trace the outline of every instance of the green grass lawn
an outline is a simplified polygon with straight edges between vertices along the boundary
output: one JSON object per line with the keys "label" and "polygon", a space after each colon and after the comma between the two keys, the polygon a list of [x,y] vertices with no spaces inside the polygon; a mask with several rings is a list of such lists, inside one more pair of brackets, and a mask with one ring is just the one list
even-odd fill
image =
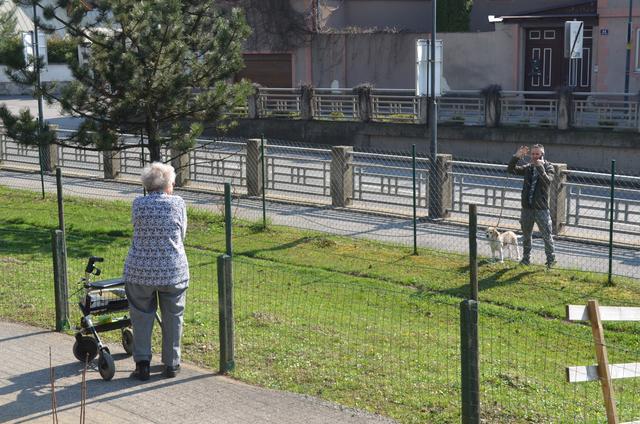
{"label": "green grass lawn", "polygon": [[[234,275],[236,338],[236,367],[231,376],[253,384],[308,394],[386,415],[405,423],[432,422],[436,423],[459,422],[460,399],[459,302],[469,293],[467,256],[423,249],[417,257],[404,247],[282,227],[263,229],[254,223],[235,220],[234,225]],[[547,272],[541,267],[517,267],[513,263],[495,264],[482,260],[479,273],[480,289],[481,397],[483,418],[488,422],[606,422],[598,383],[564,384],[564,366],[594,364],[590,327],[563,322],[565,304],[585,304],[588,299],[598,299],[602,305],[639,305],[640,282],[617,277],[614,286],[605,287],[605,275],[559,270]],[[54,323],[50,230],[58,226],[55,198],[39,199],[37,194],[0,188],[0,317],[51,328]],[[188,297],[183,344],[184,359],[217,370],[218,363],[216,258],[225,248],[222,217],[194,209],[189,211],[189,228],[186,245],[192,276]],[[68,198],[65,203],[70,291],[74,290],[89,255],[104,255],[103,278],[119,277],[131,238],[130,203],[96,201]],[[612,363],[640,362],[640,326],[628,323],[606,324],[606,335]],[[640,378],[615,381],[620,419],[640,419]],[[72,324],[78,324],[79,312],[72,301]],[[105,333],[107,340],[118,341],[117,332]]]}

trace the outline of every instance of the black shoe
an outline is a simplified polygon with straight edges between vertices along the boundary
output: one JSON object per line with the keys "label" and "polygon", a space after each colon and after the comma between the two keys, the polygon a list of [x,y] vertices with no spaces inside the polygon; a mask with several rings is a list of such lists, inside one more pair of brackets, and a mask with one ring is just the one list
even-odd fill
{"label": "black shoe", "polygon": [[530,265],[530,261],[531,260],[527,259],[524,258],[520,260],[519,264],[524,266],[528,266]]}
{"label": "black shoe", "polygon": [[141,381],[145,381],[149,380],[150,376],[150,361],[141,361],[136,363],[136,368],[134,372],[129,376],[132,378],[137,379]]}
{"label": "black shoe", "polygon": [[177,366],[165,366],[164,372],[163,375],[167,378],[174,378],[179,373],[180,369],[180,365],[175,365]]}
{"label": "black shoe", "polygon": [[546,268],[549,269],[553,268],[557,263],[558,262],[554,259],[551,260],[546,262]]}

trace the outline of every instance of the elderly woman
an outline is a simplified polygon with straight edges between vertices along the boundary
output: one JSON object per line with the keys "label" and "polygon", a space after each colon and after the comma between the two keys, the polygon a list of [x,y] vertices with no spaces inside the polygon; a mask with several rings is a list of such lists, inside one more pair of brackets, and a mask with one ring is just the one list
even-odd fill
{"label": "elderly woman", "polygon": [[162,318],[162,362],[164,366],[164,376],[168,378],[176,377],[180,366],[180,343],[183,326],[183,315],[189,278],[189,269],[183,242],[186,234],[187,220],[185,204],[182,198],[172,194],[175,180],[175,172],[172,166],[156,162],[145,167],[141,176],[142,182],[148,193],[147,196],[135,198],[132,206],[133,240],[125,262],[124,273],[125,286],[128,298],[134,337],[133,346],[133,356],[137,367],[131,377],[141,380],[148,380],[150,375],[151,347],[151,337],[158,301]]}

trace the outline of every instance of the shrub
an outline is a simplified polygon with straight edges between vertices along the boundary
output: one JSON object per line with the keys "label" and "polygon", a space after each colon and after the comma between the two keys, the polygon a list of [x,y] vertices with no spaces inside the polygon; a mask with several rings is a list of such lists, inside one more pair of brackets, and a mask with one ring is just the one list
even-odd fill
{"label": "shrub", "polygon": [[12,36],[0,41],[0,64],[18,68],[24,66],[24,59],[22,39],[18,36]]}
{"label": "shrub", "polygon": [[73,40],[54,36],[47,40],[48,60],[49,63],[69,63],[70,57],[77,54],[77,46]]}

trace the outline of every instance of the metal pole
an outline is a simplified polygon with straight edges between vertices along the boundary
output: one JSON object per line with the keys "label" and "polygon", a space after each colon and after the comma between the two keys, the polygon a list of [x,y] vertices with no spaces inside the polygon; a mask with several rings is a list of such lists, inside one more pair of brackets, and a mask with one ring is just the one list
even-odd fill
{"label": "metal pole", "polygon": [[267,185],[266,174],[265,151],[264,146],[264,135],[261,135],[261,144],[260,149],[261,161],[262,183],[261,192],[262,190],[262,202],[263,224],[263,229],[266,229],[267,225],[266,218],[266,189]]}
{"label": "metal pole", "polygon": [[235,367],[234,340],[233,291],[232,257],[226,255],[220,255],[217,260],[218,284],[219,318],[219,322],[220,366],[220,373],[226,373],[232,371]]}
{"label": "metal pole", "polygon": [[232,256],[232,228],[231,205],[231,183],[224,183],[225,207],[225,231],[226,249],[226,253],[228,256]]}
{"label": "metal pole", "polygon": [[44,186],[44,169],[43,149],[42,140],[40,137],[42,130],[44,120],[43,119],[43,108],[41,90],[40,65],[39,55],[38,32],[38,20],[36,8],[36,4],[34,1],[33,6],[33,10],[34,32],[32,36],[32,40],[34,48],[34,68],[36,75],[36,88],[38,104],[38,120],[37,133],[39,141],[39,154],[40,172],[41,182],[42,198],[44,199],[45,195]]}
{"label": "metal pole", "polygon": [[633,0],[629,0],[629,5],[628,18],[627,29],[626,52],[625,77],[624,93],[629,93],[630,64],[631,43],[632,23],[632,6]]}
{"label": "metal pole", "polygon": [[432,0],[432,24],[430,54],[430,108],[429,112],[431,132],[430,149],[430,162],[431,166],[429,190],[429,218],[439,218],[439,195],[438,197],[439,189],[438,177],[436,162],[438,152],[437,143],[437,125],[438,119],[437,115],[436,86],[436,26],[437,4],[437,0]]}
{"label": "metal pole", "polygon": [[473,204],[469,204],[469,255],[471,296],[471,300],[478,301],[478,281],[477,277],[478,273],[477,256],[477,205]]}
{"label": "metal pole", "polygon": [[609,222],[609,246],[608,279],[608,284],[611,285],[612,283],[612,266],[613,244],[613,230],[614,214],[615,206],[614,208],[615,190],[615,167],[616,161],[612,159],[611,164],[611,170],[610,193]]}
{"label": "metal pole", "polygon": [[417,220],[416,197],[416,147],[414,143],[412,146],[412,170],[413,192],[413,239],[414,249],[413,254],[416,255],[418,254],[417,247]]}
{"label": "metal pole", "polygon": [[[141,155],[140,159],[142,167],[144,168],[145,166],[145,162],[144,143],[144,131],[141,129],[140,143]],[[146,188],[143,184],[143,195],[145,196],[147,195]]]}
{"label": "metal pole", "polygon": [[56,170],[56,176],[57,198],[58,212],[59,230],[63,231],[63,237],[65,232],[64,214],[63,193],[62,179],[61,172],[61,168],[57,167]]}

